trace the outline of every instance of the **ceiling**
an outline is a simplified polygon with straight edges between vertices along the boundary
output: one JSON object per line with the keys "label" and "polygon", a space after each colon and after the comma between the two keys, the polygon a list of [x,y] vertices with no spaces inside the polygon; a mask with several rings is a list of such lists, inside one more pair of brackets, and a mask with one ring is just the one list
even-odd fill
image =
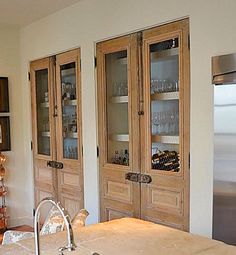
{"label": "ceiling", "polygon": [[24,26],[53,13],[76,3],[81,0],[0,0],[0,13],[1,11],[0,20],[0,24],[15,25],[20,27]]}

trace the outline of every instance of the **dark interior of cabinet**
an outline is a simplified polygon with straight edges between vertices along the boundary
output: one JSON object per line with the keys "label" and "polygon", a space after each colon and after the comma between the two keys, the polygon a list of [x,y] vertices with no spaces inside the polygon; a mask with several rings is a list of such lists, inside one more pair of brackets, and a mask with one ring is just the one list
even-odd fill
{"label": "dark interior of cabinet", "polygon": [[11,150],[10,133],[10,126],[9,107],[9,99],[8,82],[8,78],[6,77],[0,77],[0,151],[9,151]]}
{"label": "dark interior of cabinet", "polygon": [[9,112],[9,101],[8,84],[8,78],[6,77],[0,77],[0,113],[4,113]]}
{"label": "dark interior of cabinet", "polygon": [[0,117],[0,151],[10,151],[11,149],[10,132],[10,117],[8,116],[2,116],[4,117]]}

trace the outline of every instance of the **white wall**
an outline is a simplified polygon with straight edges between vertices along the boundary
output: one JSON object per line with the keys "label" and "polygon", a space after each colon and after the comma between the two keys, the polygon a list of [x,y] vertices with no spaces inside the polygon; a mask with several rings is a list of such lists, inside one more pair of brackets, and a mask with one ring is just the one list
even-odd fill
{"label": "white wall", "polygon": [[[28,63],[32,60],[67,50],[74,47],[82,47],[82,78],[83,130],[85,191],[85,207],[91,212],[90,223],[98,221],[98,171],[96,153],[96,89],[93,60],[94,54],[94,42],[174,20],[183,17],[190,16],[191,50],[191,197],[190,220],[191,232],[211,236],[212,222],[212,198],[213,164],[213,90],[211,84],[211,56],[225,53],[236,52],[236,26],[235,17],[236,1],[232,0],[201,0],[197,1],[189,0],[168,1],[162,0],[85,0],[23,28],[21,32],[21,59],[22,89],[21,93],[24,105],[24,112],[21,116],[22,122],[24,145],[29,145],[31,138],[30,111],[30,91],[27,80]],[[27,168],[22,170],[27,177],[24,184],[32,192],[24,199],[28,201],[27,209],[29,217],[33,206],[32,185],[32,160],[27,157]],[[25,156],[31,155],[29,146],[24,146]]]}
{"label": "white wall", "polygon": [[22,108],[23,98],[20,79],[20,61],[19,34],[19,30],[13,27],[0,25],[0,76],[4,76],[9,78],[9,89],[11,121],[11,139],[12,151],[3,153],[7,156],[6,169],[7,169],[6,176],[6,185],[9,191],[6,198],[8,209],[8,213],[10,217],[9,223],[11,227],[17,224],[29,224],[29,209],[26,205],[25,200],[27,197],[27,192],[25,184],[26,177],[28,173],[25,170],[25,161],[23,151],[22,149],[24,145],[23,136],[23,130],[24,126],[22,120],[23,113]]}

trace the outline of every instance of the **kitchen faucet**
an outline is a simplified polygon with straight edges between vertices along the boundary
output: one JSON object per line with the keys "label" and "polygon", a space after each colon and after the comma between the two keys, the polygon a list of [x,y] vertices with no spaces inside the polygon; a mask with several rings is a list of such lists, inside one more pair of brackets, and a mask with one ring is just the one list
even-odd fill
{"label": "kitchen faucet", "polygon": [[74,242],[73,229],[72,231],[71,221],[67,211],[63,208],[60,202],[56,202],[53,198],[48,197],[41,200],[36,209],[35,214],[34,223],[35,243],[35,255],[40,255],[40,251],[39,234],[40,229],[39,222],[39,217],[40,213],[39,213],[41,206],[47,203],[50,203],[57,207],[60,212],[62,215],[66,226],[67,232],[67,240],[68,244],[64,247],[62,247],[58,250],[61,252],[62,255],[64,250],[72,251],[75,250],[76,246]]}

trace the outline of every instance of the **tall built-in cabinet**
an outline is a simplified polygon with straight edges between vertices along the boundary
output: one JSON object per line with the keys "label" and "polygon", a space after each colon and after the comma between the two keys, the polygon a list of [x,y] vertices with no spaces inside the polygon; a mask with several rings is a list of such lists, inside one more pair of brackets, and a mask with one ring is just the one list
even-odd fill
{"label": "tall built-in cabinet", "polygon": [[76,49],[65,53],[31,62],[30,67],[31,94],[32,98],[32,118],[33,140],[32,144],[33,152],[34,174],[35,202],[35,207],[43,197],[51,196],[60,201],[68,211],[72,218],[78,210],[83,208],[83,184],[82,151],[81,109],[80,62],[80,50]]}
{"label": "tall built-in cabinet", "polygon": [[98,109],[99,121],[99,161],[100,183],[100,213],[102,221],[128,216],[140,218],[185,230],[189,229],[189,104],[190,97],[189,74],[189,26],[188,19],[183,20],[103,42],[97,44]]}

